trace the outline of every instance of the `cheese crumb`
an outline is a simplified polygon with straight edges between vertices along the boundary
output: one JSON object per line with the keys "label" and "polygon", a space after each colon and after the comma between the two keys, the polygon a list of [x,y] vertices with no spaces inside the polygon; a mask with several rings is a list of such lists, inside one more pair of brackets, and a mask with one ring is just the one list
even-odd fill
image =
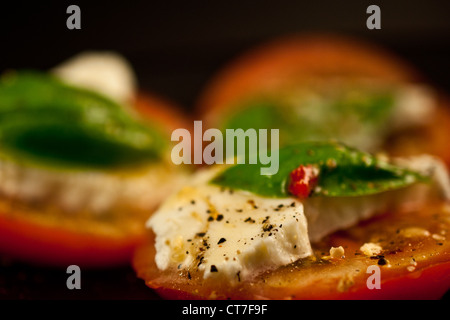
{"label": "cheese crumb", "polygon": [[426,237],[430,236],[430,232],[425,229],[417,227],[411,227],[407,228],[400,230],[400,235],[401,235],[406,238],[411,238]]}
{"label": "cheese crumb", "polygon": [[416,268],[414,268],[416,267],[412,265],[407,267],[407,271],[411,272],[415,271]]}
{"label": "cheese crumb", "polygon": [[360,247],[360,250],[367,256],[373,256],[378,255],[381,253],[382,249],[383,248],[379,245],[375,243],[365,243],[364,245]]}
{"label": "cheese crumb", "polygon": [[433,234],[432,237],[434,240],[439,241],[444,241],[446,238],[445,237],[438,234]]}
{"label": "cheese crumb", "polygon": [[333,258],[343,258],[345,257],[344,253],[345,254],[344,248],[341,246],[337,247],[331,247],[330,252],[330,257]]}

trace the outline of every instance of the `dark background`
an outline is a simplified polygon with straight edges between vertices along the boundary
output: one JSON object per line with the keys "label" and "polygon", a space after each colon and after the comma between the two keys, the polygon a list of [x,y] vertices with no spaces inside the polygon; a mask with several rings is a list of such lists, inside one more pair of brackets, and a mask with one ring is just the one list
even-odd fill
{"label": "dark background", "polygon": [[[450,51],[450,1],[442,0],[368,1],[364,0],[250,1],[114,1],[75,1],[16,1],[13,6],[2,4],[0,8],[0,71],[9,68],[31,68],[48,69],[79,52],[90,49],[118,51],[131,61],[134,66],[143,89],[150,90],[171,99],[189,109],[201,90],[216,70],[247,49],[277,36],[300,32],[321,31],[357,36],[383,45],[411,62],[432,81],[450,92],[450,81],[448,76]],[[82,30],[67,30],[66,25],[66,8],[71,4],[77,4],[81,9]],[[367,30],[366,25],[366,9],[372,3],[381,7],[381,30]]]}
{"label": "dark background", "polygon": [[[412,63],[433,83],[445,91],[450,92],[449,62],[450,52],[450,1],[443,0],[413,1],[382,1],[346,0],[324,1],[319,0],[301,1],[134,1],[129,0],[114,3],[103,1],[75,1],[39,1],[31,2],[17,1],[12,5],[0,4],[0,71],[13,68],[35,68],[45,70],[84,50],[114,50],[124,55],[133,64],[142,89],[154,92],[172,100],[189,110],[204,86],[218,69],[247,49],[281,35],[312,31],[322,31],[355,36],[381,44]],[[71,298],[103,299],[110,298],[155,298],[154,294],[137,279],[130,268],[82,272],[82,291],[67,291],[65,284],[68,275],[60,269],[35,268],[6,259],[0,259],[0,298],[24,299]],[[367,30],[366,25],[366,7],[375,3],[381,7],[381,30]],[[66,25],[66,9],[72,3],[81,7],[81,30],[67,30]]]}

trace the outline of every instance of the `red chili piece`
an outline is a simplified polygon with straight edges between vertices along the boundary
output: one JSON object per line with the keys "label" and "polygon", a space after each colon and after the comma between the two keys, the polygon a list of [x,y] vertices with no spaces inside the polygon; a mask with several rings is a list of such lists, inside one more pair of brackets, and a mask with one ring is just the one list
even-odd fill
{"label": "red chili piece", "polygon": [[288,187],[288,191],[295,196],[301,199],[305,199],[309,197],[313,191],[316,186],[318,182],[319,169],[312,165],[300,165],[299,167],[293,170],[290,174],[290,183]]}

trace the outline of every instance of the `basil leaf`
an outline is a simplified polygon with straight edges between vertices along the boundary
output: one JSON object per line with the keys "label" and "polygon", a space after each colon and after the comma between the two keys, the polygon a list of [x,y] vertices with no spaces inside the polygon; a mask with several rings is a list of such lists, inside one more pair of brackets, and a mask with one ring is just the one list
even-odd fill
{"label": "basil leaf", "polygon": [[7,157],[46,164],[88,168],[107,168],[132,165],[160,159],[166,146],[164,136],[157,126],[145,123],[129,112],[123,107],[105,97],[91,91],[67,85],[46,74],[35,72],[22,72],[3,76],[0,83],[0,132],[1,154]]}
{"label": "basil leaf", "polygon": [[244,190],[267,197],[291,197],[287,190],[290,180],[290,173],[301,165],[315,165],[320,169],[318,187],[311,196],[341,197],[346,196],[360,196],[379,193],[405,187],[414,183],[426,181],[428,179],[415,172],[384,162],[369,154],[349,147],[343,144],[334,142],[305,142],[279,149],[279,171],[272,176],[260,175],[260,168],[266,166],[261,164],[238,164],[228,167],[214,178],[211,183],[225,187]]}

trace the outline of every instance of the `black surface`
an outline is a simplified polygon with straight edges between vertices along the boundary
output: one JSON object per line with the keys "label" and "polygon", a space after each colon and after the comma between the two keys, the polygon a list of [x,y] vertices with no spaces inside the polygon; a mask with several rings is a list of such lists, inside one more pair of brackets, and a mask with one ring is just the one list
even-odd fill
{"label": "black surface", "polygon": [[[372,1],[361,0],[329,1],[172,1],[33,1],[19,1],[7,5],[3,3],[0,12],[0,36],[1,40],[0,69],[25,67],[47,69],[80,51],[91,49],[102,50],[114,50],[123,54],[133,63],[143,88],[156,92],[190,108],[203,87],[215,72],[226,63],[247,49],[281,35],[305,32],[330,32],[357,36],[383,45],[411,62],[436,84],[450,91],[450,80],[448,76],[450,49],[450,2],[445,0],[422,0]],[[67,30],[66,25],[66,7],[74,2],[81,7],[82,30]],[[366,9],[371,4],[378,4],[381,9],[381,30],[367,30],[366,25]]]}
{"label": "black surface", "polygon": [[[310,31],[323,31],[357,36],[383,45],[412,63],[433,83],[450,93],[449,61],[450,53],[450,2],[444,0],[412,1],[375,1],[348,0],[342,1],[160,1],[124,1],[111,3],[111,1],[74,1],[80,6],[82,13],[82,30],[67,30],[66,25],[68,1],[16,1],[12,4],[1,3],[0,14],[0,71],[12,68],[27,68],[48,69],[82,50],[115,50],[126,56],[134,66],[142,88],[159,94],[175,101],[190,111],[203,87],[215,72],[226,63],[247,49],[280,35]],[[90,271],[82,271],[82,291],[68,291],[65,285],[67,277],[64,269],[39,268],[3,259],[0,265],[0,299],[68,299],[75,298],[98,299],[152,299],[157,297],[134,275],[132,268]],[[366,26],[366,8],[371,4],[379,4],[382,14],[382,30],[368,30]]]}
{"label": "black surface", "polygon": [[145,286],[144,282],[137,278],[133,269],[126,266],[107,269],[81,269],[81,288],[69,290],[66,283],[72,273],[67,273],[67,268],[53,268],[38,266],[33,266],[22,263],[4,257],[0,259],[0,300],[6,299],[11,300],[34,299],[45,300],[49,299],[54,300],[69,300],[74,299],[93,300],[116,300],[120,299],[133,300],[139,299],[158,300],[159,298],[155,293]]}

